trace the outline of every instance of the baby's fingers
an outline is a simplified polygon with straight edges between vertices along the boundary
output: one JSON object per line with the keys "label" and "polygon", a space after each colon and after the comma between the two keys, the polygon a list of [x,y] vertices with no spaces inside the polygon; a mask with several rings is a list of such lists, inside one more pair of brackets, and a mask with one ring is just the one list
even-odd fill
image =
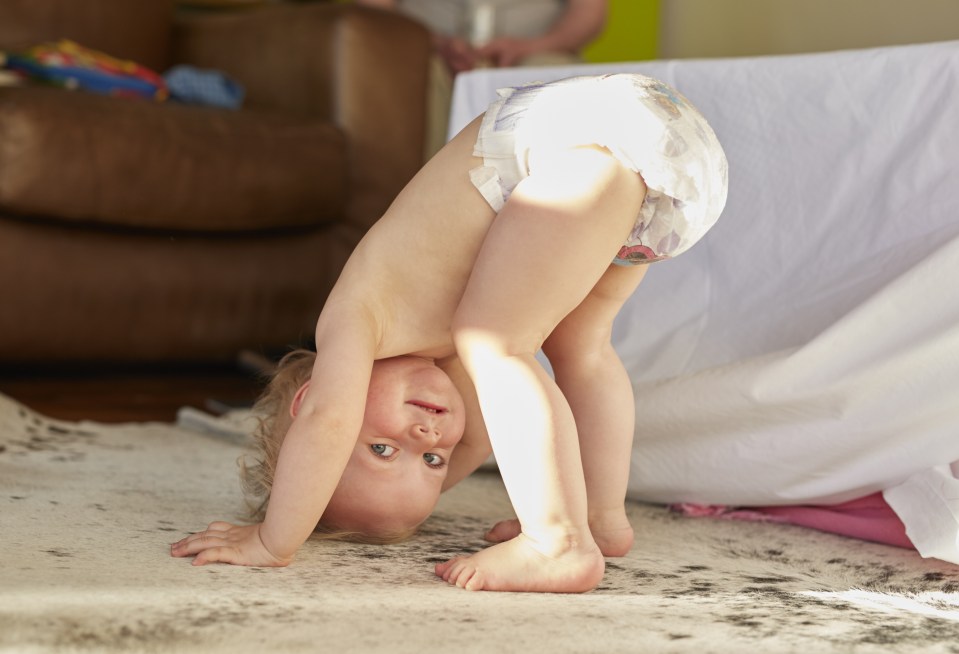
{"label": "baby's fingers", "polygon": [[199,552],[192,562],[192,565],[197,566],[204,565],[210,563],[222,563],[238,565],[250,565],[247,561],[243,560],[236,547],[218,546],[216,547],[210,547]]}
{"label": "baby's fingers", "polygon": [[217,533],[201,532],[187,537],[171,545],[171,555],[178,557],[194,555],[212,547],[223,546],[223,537]]}
{"label": "baby's fingers", "polygon": [[274,567],[287,566],[292,560],[292,555],[284,558],[277,557],[265,547],[259,536],[259,525],[237,526],[224,522],[213,522],[206,531],[190,535],[171,546],[171,555],[177,557],[196,556],[193,565],[203,565],[216,562],[238,565]]}

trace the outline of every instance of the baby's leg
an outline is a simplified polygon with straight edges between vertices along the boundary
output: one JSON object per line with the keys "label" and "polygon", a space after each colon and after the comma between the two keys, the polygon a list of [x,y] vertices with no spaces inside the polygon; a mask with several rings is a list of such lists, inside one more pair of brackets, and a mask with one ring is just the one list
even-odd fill
{"label": "baby's leg", "polygon": [[493,224],[479,254],[454,321],[454,338],[461,360],[473,380],[501,472],[523,531],[518,537],[472,556],[437,565],[437,574],[458,586],[475,589],[577,592],[595,587],[602,578],[604,562],[589,532],[586,493],[575,420],[563,393],[533,357],[547,336],[593,289],[632,227],[646,190],[640,177],[625,168],[603,149],[578,148],[555,153],[519,185]]}
{"label": "baby's leg", "polygon": [[[622,364],[610,341],[613,319],[645,275],[646,266],[611,266],[582,303],[559,324],[542,347],[552,365],[556,381],[569,403],[575,418],[587,490],[589,525],[594,539],[605,556],[624,556],[632,546],[633,531],[626,517],[624,508],[635,419],[632,385]],[[499,522],[487,535],[488,540],[499,542],[514,537],[519,531],[518,521]]]}

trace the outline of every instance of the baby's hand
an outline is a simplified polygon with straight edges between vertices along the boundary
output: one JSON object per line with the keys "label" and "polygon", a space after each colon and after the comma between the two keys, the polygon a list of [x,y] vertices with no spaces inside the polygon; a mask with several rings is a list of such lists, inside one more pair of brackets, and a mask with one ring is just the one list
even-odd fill
{"label": "baby's hand", "polygon": [[195,555],[192,565],[201,565],[216,562],[259,567],[283,567],[289,565],[293,557],[282,558],[275,555],[265,546],[260,536],[261,523],[245,526],[234,525],[223,521],[211,523],[205,531],[193,534],[171,545],[171,556],[178,557]]}

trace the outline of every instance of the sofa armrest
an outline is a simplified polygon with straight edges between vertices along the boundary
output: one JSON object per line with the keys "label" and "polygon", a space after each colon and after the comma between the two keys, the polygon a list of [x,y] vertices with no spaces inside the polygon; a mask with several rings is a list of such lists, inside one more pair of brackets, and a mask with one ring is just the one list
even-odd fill
{"label": "sofa armrest", "polygon": [[308,116],[335,123],[346,135],[349,152],[349,181],[348,219],[360,235],[378,218],[423,163],[428,65],[430,46],[428,30],[413,21],[396,13],[342,4],[276,4],[246,11],[181,14],[174,28],[174,61],[224,71],[247,89],[246,108]]}

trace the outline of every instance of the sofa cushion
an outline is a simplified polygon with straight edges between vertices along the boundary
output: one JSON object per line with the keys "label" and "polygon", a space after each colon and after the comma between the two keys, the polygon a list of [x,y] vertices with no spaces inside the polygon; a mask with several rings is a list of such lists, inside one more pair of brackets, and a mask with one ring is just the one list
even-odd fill
{"label": "sofa cushion", "polygon": [[0,211],[74,222],[93,222],[125,227],[204,232],[245,231],[318,225],[342,215],[346,200],[346,145],[344,135],[335,126],[318,120],[247,111],[232,111],[114,98],[47,88],[0,88]]}
{"label": "sofa cushion", "polygon": [[15,51],[49,41],[70,39],[83,45],[122,59],[131,59],[160,73],[169,65],[174,2],[167,0],[3,0],[0,22],[0,50]]}

